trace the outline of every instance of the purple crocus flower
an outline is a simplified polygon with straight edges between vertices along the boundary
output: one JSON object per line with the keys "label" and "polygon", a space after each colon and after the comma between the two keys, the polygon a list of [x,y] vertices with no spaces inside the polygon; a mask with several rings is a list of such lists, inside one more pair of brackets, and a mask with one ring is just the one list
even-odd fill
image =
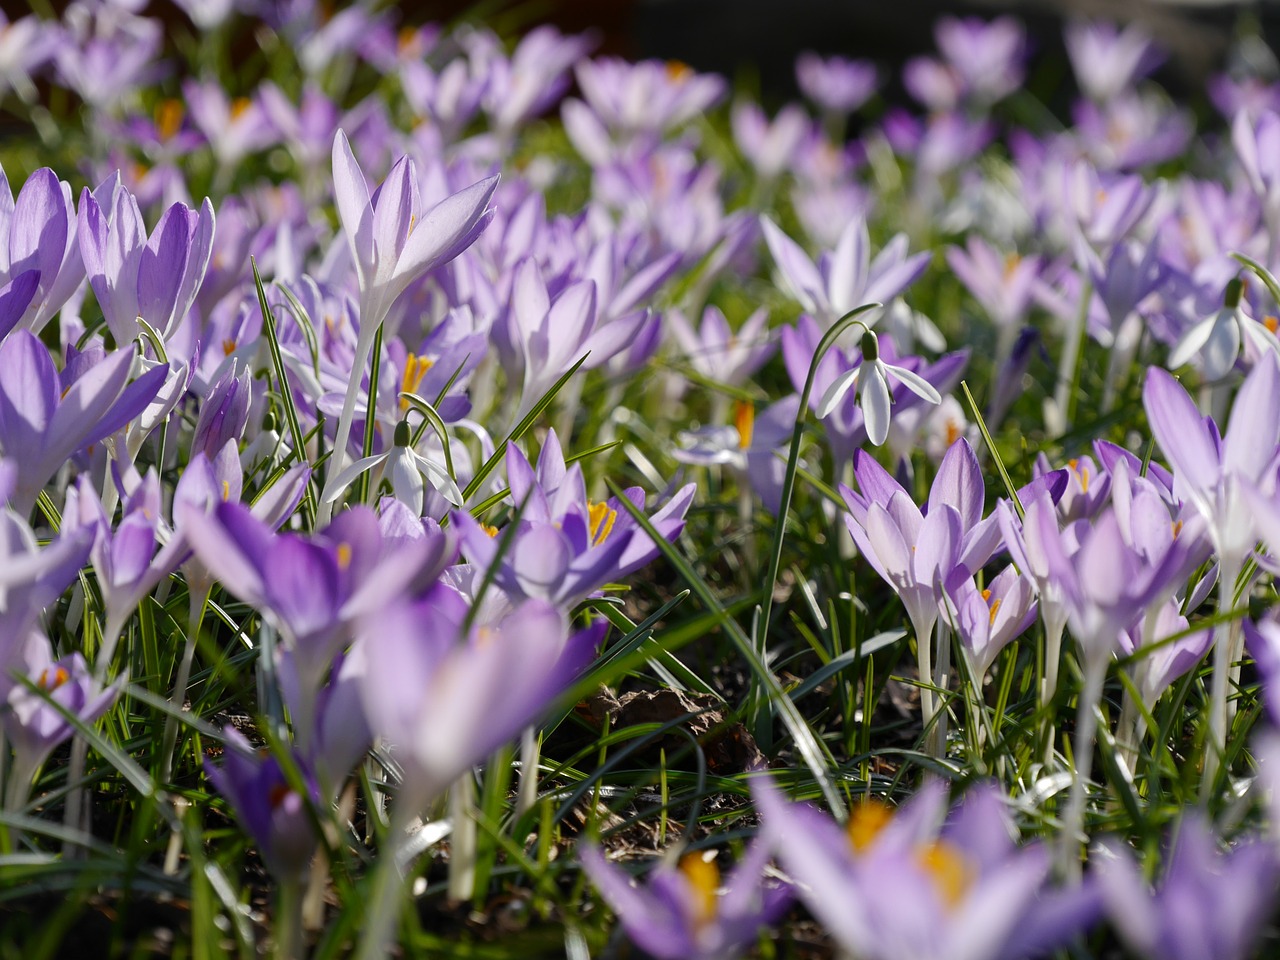
{"label": "purple crocus flower", "polygon": [[[84,269],[76,243],[76,214],[69,185],[48,168],[41,168],[30,175],[14,200],[2,168],[0,172],[0,337],[18,325],[39,332],[71,296],[84,278]],[[100,185],[97,192],[104,195],[115,186],[113,178]]]}
{"label": "purple crocus flower", "polygon": [[771,853],[767,844],[758,841],[752,844],[722,886],[718,867],[702,853],[686,853],[678,865],[664,864],[651,873],[644,888],[635,886],[626,872],[611,864],[597,846],[585,844],[577,853],[585,871],[615,912],[631,940],[656,960],[728,960],[739,955],[758,935],[761,928],[778,920],[792,902],[791,887],[765,881],[763,874]]}
{"label": "purple crocus flower", "polygon": [[[229,501],[218,503],[209,515],[201,505],[189,503],[179,506],[177,519],[198,559],[232,594],[266,612],[283,633],[285,647],[295,651],[301,698],[316,696],[336,654],[350,642],[355,622],[413,589],[433,582],[453,556],[453,538],[443,533],[415,540],[384,538],[373,510],[360,506],[341,512],[331,523],[309,538],[293,533],[277,534],[245,505]],[[295,736],[302,745],[314,721],[305,699],[300,699]]]}
{"label": "purple crocus flower", "polygon": [[[536,473],[514,443],[507,448],[507,473],[512,499],[520,513],[514,540],[494,574],[495,582],[513,598],[538,597],[568,609],[604,586],[638,569],[658,556],[658,549],[614,497],[600,503],[588,500],[580,465],[565,466],[558,440],[552,432],[543,446]],[[451,516],[461,538],[464,551],[481,568],[490,568],[498,559],[498,547],[504,532],[484,528],[466,512],[455,511]],[[670,541],[680,535],[696,486],[688,483],[649,518],[659,534]],[[638,508],[644,509],[644,493],[638,486],[623,493]]]}
{"label": "purple crocus flower", "polygon": [[[862,217],[851,221],[845,229],[834,251],[821,257],[816,265],[799,246],[767,217],[761,217],[761,223],[766,242],[780,272],[785,289],[810,314],[826,327],[852,310],[869,303],[887,303],[913,283],[925,270],[931,254],[923,253],[908,256],[906,235],[898,234],[872,260],[866,221]],[[868,323],[875,313],[861,315]]]}
{"label": "purple crocus flower", "polygon": [[843,949],[865,960],[1020,960],[1052,949],[1094,924],[1102,908],[1095,890],[1079,885],[1058,889],[1049,886],[1050,858],[1040,845],[1018,847],[997,786],[973,788],[947,820],[945,785],[933,780],[897,811],[870,799],[852,812],[845,828],[810,806],[788,803],[767,776],[752,779],[753,798],[761,814],[763,835],[796,885],[800,897]]}
{"label": "purple crocus flower", "polygon": [[[1032,302],[1034,283],[1039,274],[1040,260],[1037,256],[1021,257],[1015,253],[1002,255],[976,234],[969,234],[965,248],[951,247],[946,250],[946,259],[953,272],[1000,330],[1002,341],[1011,340],[1025,319]],[[1008,353],[1007,347],[1000,351],[1002,356]]]}
{"label": "purple crocus flower", "polygon": [[1033,584],[1011,564],[991,580],[986,588],[979,590],[972,577],[954,578],[947,586],[948,596],[954,605],[953,624],[970,658],[971,673],[976,687],[980,690],[984,677],[1001,650],[1024,632],[1035,620],[1038,612]]}
{"label": "purple crocus flower", "polygon": [[802,93],[825,111],[839,115],[853,113],[875,94],[879,83],[878,73],[874,65],[866,61],[850,60],[837,56],[826,58],[807,51],[799,56],[796,63],[796,79]]}
{"label": "purple crocus flower", "polygon": [[106,211],[96,196],[85,189],[80,198],[78,241],[90,283],[117,346],[131,343],[139,334],[137,319],[141,318],[166,338],[174,333],[195,300],[211,255],[215,213],[207,197],[198,212],[178,202],[167,208],[148,238],[136,197],[122,187],[115,190]]}
{"label": "purple crocus flower", "polygon": [[[716,75],[698,74],[684,64],[653,61],[629,62],[619,58],[603,57],[577,63],[575,72],[580,90],[596,117],[610,129],[626,137],[640,133],[661,134],[705,112],[723,97],[726,87],[724,79]],[[576,101],[565,103],[567,127],[569,125],[568,112]]]}
{"label": "purple crocus flower", "polygon": [[[47,701],[52,700],[86,724],[92,724],[110,708],[120,691],[115,684],[104,689],[90,673],[82,656],[76,652],[55,660],[49,640],[37,630],[32,628],[9,659],[0,678],[1,724],[14,752],[13,767],[7,772],[10,784],[5,806],[10,811],[21,805],[38,770],[53,749],[71,737],[74,732],[72,724]],[[37,689],[32,689],[24,680],[29,681]]]}
{"label": "purple crocus flower", "polygon": [[442,587],[417,603],[399,602],[380,608],[358,640],[366,660],[362,690],[364,707],[374,733],[387,742],[405,774],[397,806],[410,818],[469,769],[534,721],[592,661],[607,625],[602,621],[571,635],[565,615],[543,600],[528,600],[502,621],[464,630],[465,606],[455,593]]}
{"label": "purple crocus flower", "polygon": [[1093,859],[1095,877],[1112,923],[1130,950],[1151,960],[1199,960],[1208,956],[1220,960],[1240,960],[1253,955],[1252,948],[1272,910],[1280,869],[1273,846],[1255,837],[1238,842],[1230,852],[1223,852],[1212,829],[1197,813],[1183,816],[1160,887],[1153,892],[1128,848],[1117,842],[1106,843]]}
{"label": "purple crocus flower", "polygon": [[740,386],[763,365],[777,347],[768,330],[768,309],[762,307],[747,318],[735,333],[718,307],[709,306],[704,310],[701,325],[696,330],[679,310],[671,310],[666,315],[667,325],[680,349],[682,357],[703,376],[731,386]]}
{"label": "purple crocus flower", "polygon": [[[4,660],[9,639],[24,636],[29,628],[34,625],[46,607],[53,602],[76,577],[88,558],[92,537],[82,532],[65,531],[43,548],[38,546],[35,534],[25,519],[7,507],[0,509],[0,638],[0,663]],[[11,495],[17,472],[6,459],[0,479]]]}
{"label": "purple crocus flower", "polygon": [[220,166],[228,170],[234,170],[246,156],[278,143],[281,134],[271,121],[259,97],[230,99],[218,82],[202,82],[190,79],[183,83],[183,92],[193,123],[206,137]]}
{"label": "purple crocus flower", "polygon": [[1079,85],[1086,95],[1097,101],[1106,101],[1129,89],[1162,62],[1164,56],[1157,51],[1148,34],[1137,21],[1119,31],[1113,23],[1096,22],[1074,22],[1067,27],[1065,37],[1067,51]]}
{"label": "purple crocus flower", "polygon": [[309,796],[300,795],[288,782],[277,758],[263,751],[254,751],[242,735],[232,727],[223,730],[225,745],[222,764],[211,763],[207,754],[204,763],[205,775],[213,786],[229,803],[241,824],[254,840],[263,859],[274,875],[281,880],[296,882],[303,876],[314,854],[318,840],[312,821],[305,810],[308,803],[319,805],[320,793],[309,773],[299,760]]}
{"label": "purple crocus flower", "polygon": [[794,157],[811,125],[809,117],[799,105],[793,104],[783,107],[771,123],[759,106],[746,100],[735,103],[731,112],[731,126],[735,143],[762,180],[773,180],[790,167]]}
{"label": "purple crocus flower", "polygon": [[30,331],[18,330],[0,344],[0,450],[17,465],[18,476],[11,504],[22,515],[29,513],[41,489],[72,454],[116,432],[141,413],[166,380],[168,369],[162,366],[149,371],[130,384],[128,380],[133,358],[132,350],[117,350],[65,387],[45,346]]}
{"label": "purple crocus flower", "polygon": [[770,511],[776,514],[780,508],[786,461],[780,454],[782,447],[792,437],[800,397],[793,395],[769,406],[757,419],[752,404],[740,402],[735,404],[734,425],[710,426],[691,432],[682,433],[679,438],[680,447],[670,453],[677,461],[704,466],[726,465],[740,475]]}
{"label": "purple crocus flower", "polygon": [[421,210],[418,180],[413,162],[402,156],[373,196],[353,155],[345,133],[339,129],[333,144],[334,188],[339,214],[353,260],[360,291],[360,322],[350,379],[336,434],[337,461],[326,487],[344,463],[360,381],[376,334],[388,318],[393,302],[415,281],[433,269],[451,260],[469,246],[494,216],[488,205],[499,179],[490,177],[446,198],[428,210]]}

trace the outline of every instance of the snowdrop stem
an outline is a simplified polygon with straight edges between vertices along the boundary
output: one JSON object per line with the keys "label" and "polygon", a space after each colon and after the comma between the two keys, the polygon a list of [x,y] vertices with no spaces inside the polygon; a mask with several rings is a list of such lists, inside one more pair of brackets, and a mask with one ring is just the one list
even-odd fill
{"label": "snowdrop stem", "polygon": [[1069,880],[1078,880],[1082,872],[1082,865],[1079,855],[1080,844],[1088,841],[1084,831],[1085,785],[1091,779],[1093,755],[1097,731],[1097,707],[1101,697],[1109,656],[1095,654],[1084,659],[1084,686],[1077,699],[1077,718],[1073,741],[1073,758],[1075,766],[1061,837],[1060,866],[1063,875]]}
{"label": "snowdrop stem", "polygon": [[[1213,658],[1213,674],[1211,687],[1210,710],[1205,750],[1203,779],[1201,783],[1201,802],[1206,805],[1214,794],[1214,788],[1225,754],[1229,718],[1227,701],[1234,623],[1221,623],[1215,628]],[[1239,575],[1241,559],[1224,552],[1220,559],[1220,575],[1218,583],[1218,613],[1224,613],[1233,607],[1236,581]]]}

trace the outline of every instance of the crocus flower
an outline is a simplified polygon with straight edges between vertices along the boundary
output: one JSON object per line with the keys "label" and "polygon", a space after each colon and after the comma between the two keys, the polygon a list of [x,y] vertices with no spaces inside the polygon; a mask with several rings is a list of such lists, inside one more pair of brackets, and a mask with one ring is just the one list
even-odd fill
{"label": "crocus flower", "polygon": [[759,417],[755,416],[753,404],[739,402],[735,404],[734,425],[710,426],[696,431],[680,433],[680,446],[671,452],[674,460],[704,466],[727,465],[743,477],[769,510],[775,513],[780,509],[782,487],[785,471],[785,461],[779,454],[780,449],[792,435],[800,398],[794,395],[772,405]]}
{"label": "crocus flower", "polygon": [[[421,210],[417,175],[412,161],[402,156],[376,193],[376,205],[343,130],[339,130],[333,142],[334,188],[339,214],[353,260],[360,291],[360,324],[351,375],[336,434],[337,469],[343,466],[360,381],[377,331],[387,319],[392,304],[409,285],[434,268],[450,260],[471,244],[494,216],[488,205],[499,179],[490,177],[450,196],[426,211]],[[332,473],[325,486],[329,488],[336,473]]]}
{"label": "crocus flower", "polygon": [[845,828],[810,806],[788,803],[766,776],[752,778],[753,797],[761,814],[763,835],[796,885],[800,897],[843,949],[864,960],[1016,960],[1052,949],[1094,923],[1101,909],[1095,891],[1079,886],[1057,889],[1049,887],[1050,860],[1041,846],[1018,847],[998,789],[989,785],[971,790],[946,823],[945,786],[933,780],[898,811],[872,799],[853,810]]}
{"label": "crocus flower", "polygon": [[[16,325],[39,332],[71,296],[84,278],[84,267],[76,243],[77,222],[70,186],[48,168],[41,168],[30,175],[14,200],[2,168],[0,168],[0,338]],[[96,189],[96,193],[104,196],[115,186],[115,178],[110,178]]]}
{"label": "crocus flower", "polygon": [[761,308],[750,315],[735,333],[718,307],[708,306],[704,311],[701,324],[696,330],[679,310],[670,310],[665,318],[684,358],[703,376],[731,386],[740,386],[763,365],[776,348],[776,343],[769,337],[767,308]]}
{"label": "crocus flower", "polygon": [[1028,628],[1038,616],[1034,588],[1029,580],[1010,564],[993,579],[986,588],[979,590],[972,578],[966,577],[948,585],[948,594],[955,606],[954,626],[971,659],[971,670],[975,684],[980,691],[984,676],[1001,650]]}
{"label": "crocus flower", "polygon": [[764,879],[763,872],[771,854],[768,846],[762,842],[752,843],[735,870],[722,884],[718,867],[702,853],[686,853],[677,867],[666,863],[652,872],[645,887],[636,887],[624,871],[611,864],[598,847],[588,844],[579,848],[578,855],[585,870],[615,912],[631,940],[656,960],[727,960],[738,955],[757,938],[760,929],[779,919],[792,901],[791,887]]}
{"label": "crocus flower", "polygon": [[734,105],[731,114],[731,124],[735,142],[761,179],[773,180],[790,167],[793,158],[812,122],[802,108],[794,104],[784,107],[770,123],[760,106],[750,102],[740,101]]}
{"label": "crocus flower", "polygon": [[319,791],[306,767],[299,761],[309,798],[299,794],[287,780],[278,760],[264,751],[254,751],[238,731],[230,727],[223,730],[225,742],[222,764],[215,764],[205,757],[204,771],[211,784],[230,804],[242,826],[253,838],[264,861],[277,879],[296,881],[303,876],[316,849],[318,838],[306,809],[306,803],[319,804]]}
{"label": "crocus flower", "polygon": [[0,344],[0,450],[17,465],[18,475],[12,502],[17,513],[28,514],[42,488],[72,454],[116,432],[141,413],[159,390],[169,373],[165,366],[152,369],[130,384],[128,379],[133,359],[132,349],[117,350],[62,389],[62,381],[45,346],[30,331],[18,330]]}
{"label": "crocus flower", "polygon": [[1002,338],[1014,334],[1025,319],[1031,305],[1034,282],[1038,275],[1040,266],[1039,257],[1021,257],[1015,253],[1001,255],[976,234],[969,234],[964,248],[950,247],[946,252],[947,263],[969,292],[1001,330]]}
{"label": "crocus flower", "polygon": [[[93,537],[85,532],[64,531],[47,546],[39,547],[35,534],[25,520],[8,507],[0,507],[0,637],[0,662],[4,661],[8,640],[24,636],[48,605],[52,603],[75,578],[88,557]],[[0,480],[12,492],[16,471],[10,468],[10,461],[4,461]]]}
{"label": "crocus flower", "polygon": [[[519,513],[518,527],[494,574],[495,582],[514,598],[537,597],[570,608],[606,584],[640,568],[658,556],[658,548],[614,497],[602,502],[589,501],[580,465],[566,466],[557,436],[551,431],[541,450],[536,471],[516,445],[508,445],[506,465],[512,500]],[[451,518],[461,537],[464,552],[483,569],[496,563],[503,532],[484,528],[466,512],[455,511]],[[688,483],[649,518],[660,536],[673,541],[684,528],[684,518],[697,488]],[[644,509],[644,490],[632,487],[623,492],[636,507]]]}
{"label": "crocus flower", "polygon": [[879,81],[876,67],[867,61],[850,60],[837,56],[824,58],[809,51],[798,56],[796,64],[796,80],[803,94],[825,111],[842,115],[854,112],[875,94]]}
{"label": "crocus flower", "polygon": [[170,337],[191,309],[209,261],[214,229],[214,211],[207,197],[198,212],[176,202],[165,211],[148,238],[136,198],[124,187],[115,190],[106,209],[86,187],[81,196],[77,237],[90,283],[117,346],[129,344],[138,336],[137,318],[141,318],[164,337]]}
{"label": "crocus flower", "polygon": [[1105,101],[1130,88],[1157,67],[1163,58],[1140,23],[1134,22],[1119,31],[1113,23],[1097,21],[1091,22],[1080,21],[1068,25],[1065,36],[1067,51],[1079,85],[1088,96],[1097,101]]}
{"label": "crocus flower", "polygon": [[870,255],[870,242],[865,219],[857,218],[849,223],[832,253],[823,255],[816,265],[799,246],[767,217],[761,217],[764,237],[781,275],[786,290],[810,314],[827,327],[855,308],[871,303],[887,303],[909,286],[923,273],[931,255],[923,253],[908,256],[906,235],[898,234],[872,259]]}
{"label": "crocus flower", "polygon": [[359,639],[366,661],[362,690],[364,707],[374,733],[386,741],[405,774],[398,803],[410,818],[469,769],[534,721],[592,660],[607,625],[602,621],[571,635],[565,615],[541,600],[528,600],[502,621],[466,630],[461,625],[466,612],[455,594],[442,587],[418,603],[394,603],[379,610]]}
{"label": "crocus flower", "polygon": [[1243,960],[1250,955],[1263,923],[1271,916],[1280,869],[1273,846],[1254,838],[1238,842],[1230,852],[1222,852],[1216,835],[1198,814],[1184,815],[1160,887],[1153,892],[1129,850],[1117,842],[1106,843],[1093,859],[1095,876],[1111,922],[1129,948],[1149,960],[1196,960],[1210,956],[1218,960]]}
{"label": "crocus flower", "polygon": [[74,732],[72,724],[48,701],[52,700],[86,724],[92,724],[110,708],[119,693],[118,686],[113,685],[104,689],[90,673],[82,656],[75,652],[54,661],[50,641],[35,629],[29,631],[6,665],[0,680],[0,696],[3,700],[3,710],[0,715],[5,734],[14,751],[13,768],[7,772],[10,779],[10,791],[5,804],[11,810],[23,801],[37,771],[53,749],[71,737]]}

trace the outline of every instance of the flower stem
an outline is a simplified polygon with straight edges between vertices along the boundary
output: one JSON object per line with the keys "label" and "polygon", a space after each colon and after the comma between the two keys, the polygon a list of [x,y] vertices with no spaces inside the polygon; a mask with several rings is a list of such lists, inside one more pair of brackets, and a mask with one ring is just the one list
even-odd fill
{"label": "flower stem", "polygon": [[[1227,696],[1232,649],[1232,637],[1235,623],[1221,623],[1215,628],[1213,666],[1208,736],[1206,740],[1203,778],[1201,784],[1201,803],[1207,806],[1214,793],[1214,786],[1225,757],[1228,720]],[[1218,611],[1221,615],[1233,606],[1235,585],[1242,564],[1239,558],[1224,553],[1220,559],[1218,590]]]}
{"label": "flower stem", "polygon": [[1085,785],[1091,779],[1092,763],[1097,731],[1097,707],[1100,702],[1109,656],[1096,655],[1084,659],[1084,687],[1078,698],[1076,727],[1073,737],[1073,756],[1075,767],[1061,838],[1060,864],[1063,875],[1069,879],[1079,879],[1082,872],[1082,864],[1078,853],[1080,844],[1088,839],[1084,831]]}

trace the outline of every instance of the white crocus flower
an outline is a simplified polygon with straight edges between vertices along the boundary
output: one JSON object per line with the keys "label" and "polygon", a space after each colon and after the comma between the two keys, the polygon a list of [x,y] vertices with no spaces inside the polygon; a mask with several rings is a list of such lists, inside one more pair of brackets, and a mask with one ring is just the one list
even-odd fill
{"label": "white crocus flower", "polygon": [[817,413],[819,419],[828,416],[842,401],[847,392],[856,385],[868,437],[872,444],[878,446],[884,443],[889,432],[891,395],[888,380],[890,375],[926,401],[935,404],[941,403],[941,396],[935,388],[917,374],[901,366],[886,363],[879,357],[878,340],[874,332],[866,331],[862,339],[863,362],[857,367],[842,374],[833,381],[822,397]]}

